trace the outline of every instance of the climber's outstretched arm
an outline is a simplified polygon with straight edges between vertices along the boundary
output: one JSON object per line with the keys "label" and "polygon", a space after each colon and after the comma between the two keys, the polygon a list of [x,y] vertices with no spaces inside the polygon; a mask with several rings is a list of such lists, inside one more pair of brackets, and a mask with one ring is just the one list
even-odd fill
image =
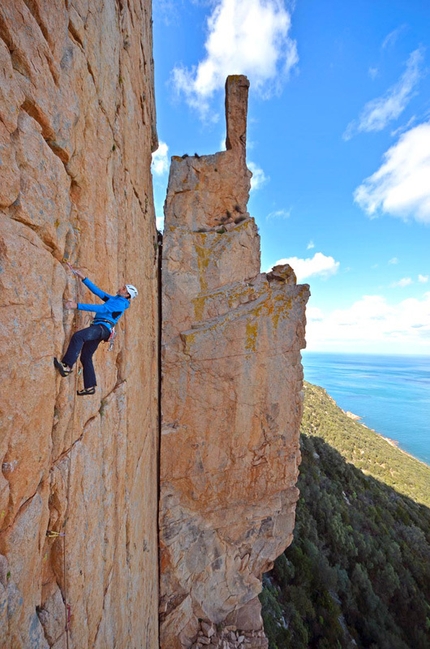
{"label": "climber's outstretched arm", "polygon": [[88,311],[96,313],[104,313],[106,309],[105,309],[104,305],[93,304],[77,303],[73,301],[69,300],[64,303],[65,309],[76,309],[84,311]]}
{"label": "climber's outstretched arm", "polygon": [[105,302],[110,298],[113,297],[113,296],[105,292],[100,289],[92,282],[87,278],[85,278],[82,280],[85,286],[94,294]]}
{"label": "climber's outstretched arm", "polygon": [[[100,289],[92,282],[88,279],[84,273],[78,269],[74,268],[69,262],[66,262],[68,267],[71,271],[74,274],[81,279],[87,288],[94,294],[105,302],[113,296]],[[77,308],[76,306],[72,308]]]}

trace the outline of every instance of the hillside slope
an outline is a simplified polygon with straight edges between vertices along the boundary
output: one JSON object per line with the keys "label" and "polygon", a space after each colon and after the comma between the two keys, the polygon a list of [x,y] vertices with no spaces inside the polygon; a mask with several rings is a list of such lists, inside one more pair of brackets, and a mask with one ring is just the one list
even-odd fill
{"label": "hillside slope", "polygon": [[272,572],[266,575],[262,599],[266,633],[269,637],[271,649],[280,649],[313,647],[323,649],[355,646],[372,649],[424,649],[430,647],[430,467],[407,455],[364,426],[349,418],[321,388],[306,383],[301,436],[302,462],[298,484],[301,494],[297,509],[294,542],[277,561]]}

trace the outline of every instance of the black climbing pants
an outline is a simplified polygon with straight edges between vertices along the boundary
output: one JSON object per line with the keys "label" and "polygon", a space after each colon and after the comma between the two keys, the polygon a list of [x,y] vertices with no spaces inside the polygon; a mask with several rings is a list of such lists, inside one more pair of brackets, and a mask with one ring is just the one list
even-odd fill
{"label": "black climbing pants", "polygon": [[83,374],[84,386],[86,389],[97,385],[93,362],[92,358],[100,342],[109,340],[110,332],[108,328],[101,324],[97,324],[81,330],[75,333],[72,337],[65,355],[61,361],[70,367],[75,364],[80,353],[80,358],[83,368]]}

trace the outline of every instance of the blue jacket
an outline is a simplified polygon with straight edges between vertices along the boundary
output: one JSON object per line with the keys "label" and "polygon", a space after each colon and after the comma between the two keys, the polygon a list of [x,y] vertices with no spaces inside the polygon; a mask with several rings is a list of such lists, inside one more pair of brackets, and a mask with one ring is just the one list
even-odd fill
{"label": "blue jacket", "polygon": [[110,330],[112,329],[124,312],[130,305],[128,298],[117,295],[113,296],[101,290],[87,278],[82,281],[92,292],[104,302],[102,305],[96,304],[77,303],[77,309],[85,311],[90,311],[96,313],[93,324],[102,324]]}

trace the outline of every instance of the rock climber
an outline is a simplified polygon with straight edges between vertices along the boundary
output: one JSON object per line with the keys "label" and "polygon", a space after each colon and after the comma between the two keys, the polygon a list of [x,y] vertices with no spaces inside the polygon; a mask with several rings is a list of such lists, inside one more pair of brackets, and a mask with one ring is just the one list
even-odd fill
{"label": "rock climber", "polygon": [[130,305],[130,301],[139,295],[137,290],[132,284],[126,284],[117,290],[117,294],[113,296],[101,290],[86,277],[80,270],[73,268],[71,264],[67,264],[72,272],[81,279],[87,288],[104,302],[104,304],[93,304],[77,303],[70,300],[65,303],[65,308],[94,312],[95,318],[90,326],[77,332],[72,336],[67,350],[61,361],[54,357],[54,364],[56,368],[63,377],[70,375],[79,355],[83,368],[84,389],[76,391],[78,396],[93,395],[97,384],[92,357],[101,342],[109,340],[113,329],[119,319]]}

